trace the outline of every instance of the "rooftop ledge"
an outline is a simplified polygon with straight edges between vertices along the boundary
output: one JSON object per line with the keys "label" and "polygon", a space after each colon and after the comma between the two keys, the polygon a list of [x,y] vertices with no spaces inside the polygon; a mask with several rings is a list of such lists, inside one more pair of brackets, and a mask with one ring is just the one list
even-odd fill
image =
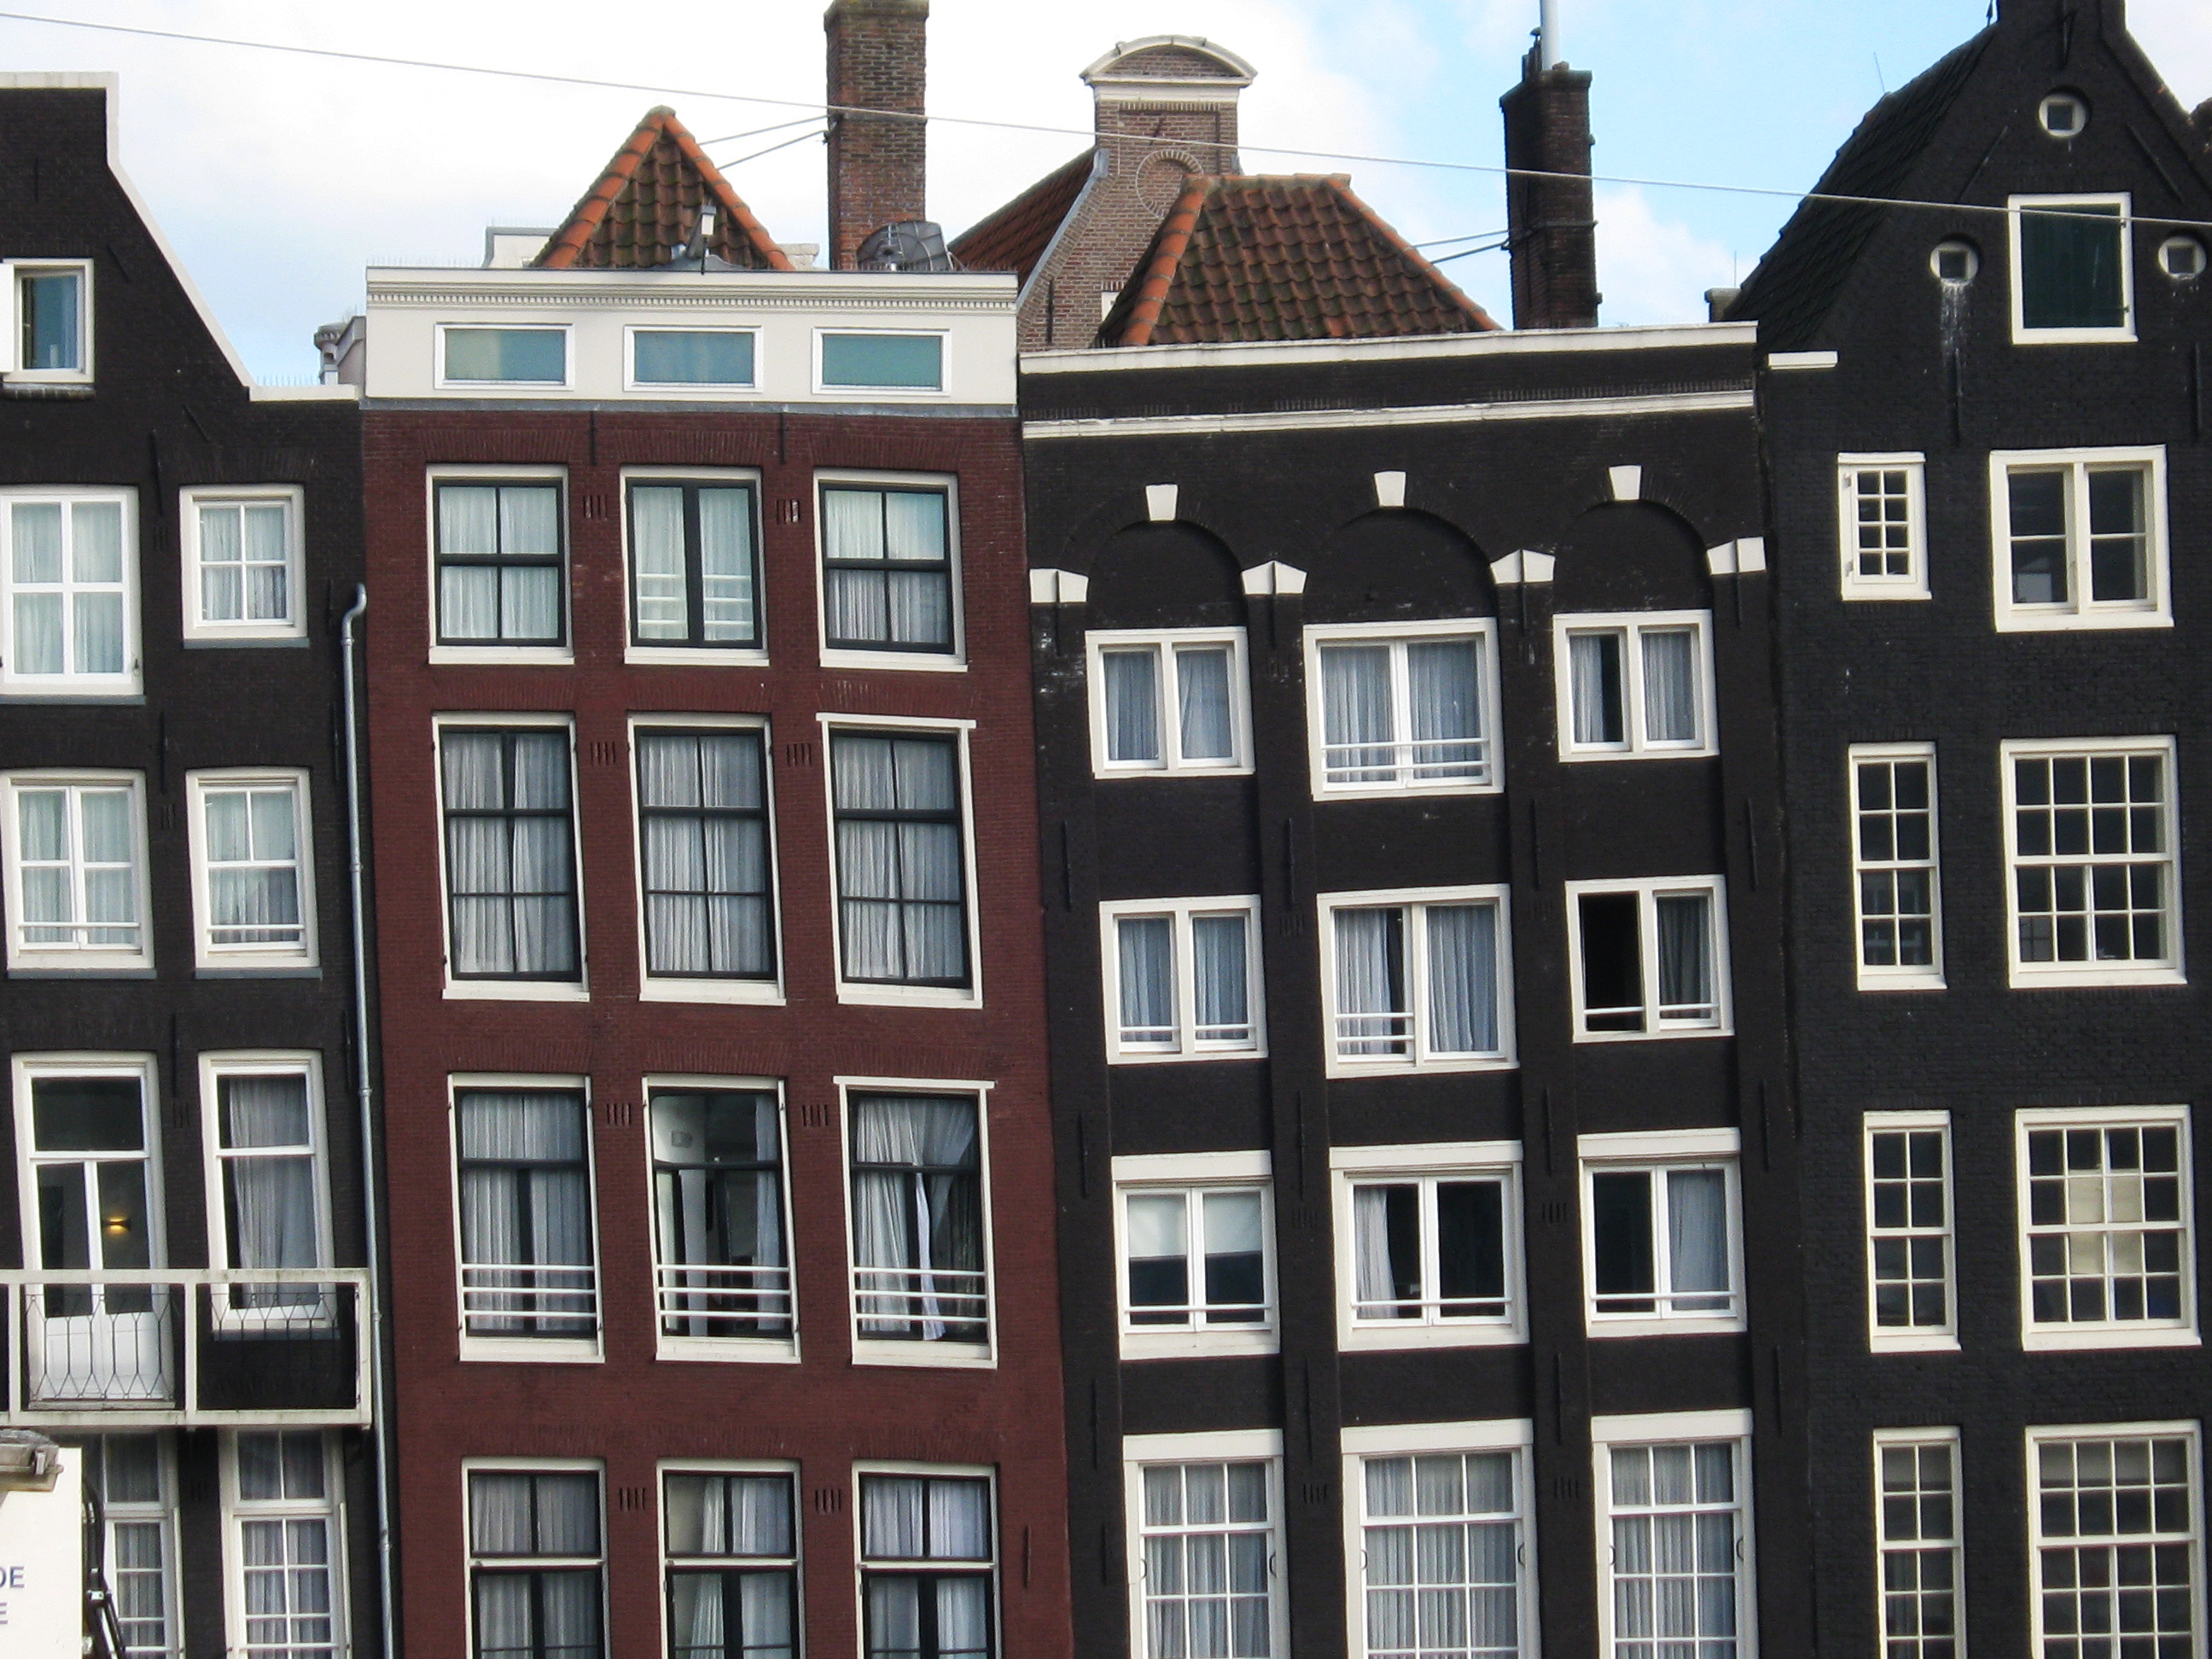
{"label": "rooftop ledge", "polygon": [[643,270],[373,265],[366,272],[370,298],[401,301],[420,292],[465,293],[473,298],[596,303],[651,296],[836,306],[991,305],[1012,311],[1018,297],[1018,280],[1012,272],[756,271]]}
{"label": "rooftop ledge", "polygon": [[1019,368],[1025,375],[1101,372],[1512,356],[1523,354],[1754,346],[1758,334],[1755,322],[1735,322],[1601,327],[1565,330],[1514,330],[1427,336],[1401,336],[1357,340],[1325,339],[1161,345],[1036,353],[1022,356]]}

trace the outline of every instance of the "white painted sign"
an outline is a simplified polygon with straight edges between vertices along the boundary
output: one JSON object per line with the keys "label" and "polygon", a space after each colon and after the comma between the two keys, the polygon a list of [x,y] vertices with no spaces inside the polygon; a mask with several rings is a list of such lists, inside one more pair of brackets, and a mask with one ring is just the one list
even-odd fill
{"label": "white painted sign", "polygon": [[0,1653],[10,1659],[81,1659],[84,1608],[81,1480],[82,1450],[64,1449],[59,1477],[52,1492],[0,1491]]}

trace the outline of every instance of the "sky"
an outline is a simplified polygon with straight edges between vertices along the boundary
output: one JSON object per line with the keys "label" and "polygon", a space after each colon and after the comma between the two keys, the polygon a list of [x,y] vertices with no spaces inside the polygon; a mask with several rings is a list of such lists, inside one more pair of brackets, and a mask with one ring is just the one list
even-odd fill
{"label": "sky", "polygon": [[[486,225],[556,226],[651,105],[673,105],[775,237],[788,243],[823,240],[823,155],[814,124],[785,127],[822,88],[821,0],[660,0],[618,14],[586,0],[17,0],[25,9],[0,19],[0,63],[9,70],[118,72],[124,164],[251,370],[272,383],[313,378],[313,330],[358,307],[368,264],[478,264]],[[1018,0],[934,0],[930,27],[930,211],[954,233],[1085,147],[1091,104],[1079,72],[1119,40],[1168,33],[1204,36],[1237,51],[1259,70],[1241,111],[1247,170],[1348,173],[1361,196],[1417,244],[1502,230],[1501,134],[1497,98],[1517,76],[1538,0],[1117,0],[1111,6]],[[1740,280],[1867,107],[1982,26],[1989,0],[1560,0],[1564,58],[1591,73],[1602,320],[1626,325],[1701,318],[1704,290]],[[2130,0],[2130,27],[2186,108],[2212,98],[2212,6],[2204,0]],[[41,10],[52,17],[630,84],[605,88],[107,33],[24,19]],[[1444,264],[1469,295],[1502,317],[1510,308],[1504,255],[1485,252]],[[962,117],[1064,130],[1036,132],[959,125]]]}

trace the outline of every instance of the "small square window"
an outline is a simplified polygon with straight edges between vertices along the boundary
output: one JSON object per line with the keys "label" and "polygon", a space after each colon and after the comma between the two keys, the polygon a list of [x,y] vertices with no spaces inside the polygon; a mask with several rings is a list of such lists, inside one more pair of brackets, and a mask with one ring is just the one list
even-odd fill
{"label": "small square window", "polygon": [[2002,631],[2160,627],[2171,625],[2164,447],[1993,453],[1990,459],[1995,627]]}
{"label": "small square window", "polygon": [[1339,893],[1322,896],[1323,982],[1332,1025],[1328,1067],[1334,1077],[1393,1070],[1453,1071],[1511,1065],[1514,1056],[1510,945],[1504,890],[1487,887]]}
{"label": "small square window", "polygon": [[750,390],[756,386],[758,331],[749,329],[659,329],[641,327],[630,329],[630,385],[635,388]]}
{"label": "small square window", "polygon": [[858,653],[872,665],[884,665],[878,653],[893,653],[928,667],[933,656],[957,664],[960,646],[959,599],[951,493],[945,485],[897,485],[866,480],[824,481],[820,490],[819,516],[825,662]]}
{"label": "small square window", "polygon": [[1919,599],[1929,597],[1926,544],[1923,456],[1914,454],[1842,455],[1838,458],[1843,597],[1848,600]]}
{"label": "small square window", "polygon": [[1553,620],[1559,758],[1572,761],[1704,756],[1717,753],[1709,612],[1687,611],[1559,616]]}
{"label": "small square window", "polygon": [[566,581],[562,485],[558,480],[443,477],[433,479],[438,649],[536,649],[566,653]]}
{"label": "small square window", "polygon": [[1524,1340],[1517,1142],[1334,1147],[1340,1342],[1346,1349],[1403,1348],[1498,1344]]}
{"label": "small square window", "polygon": [[2177,282],[2188,282],[2202,276],[2207,269],[2207,253],[2202,241],[2188,236],[2172,236],[2162,242],[2157,251],[2161,270]]}
{"label": "small square window", "polygon": [[2044,98],[2039,106],[2039,122],[2044,131],[2052,137],[2063,139],[2077,137],[2086,129],[2088,113],[2086,103],[2080,96],[2069,93],[2056,93]]}
{"label": "small square window", "polygon": [[13,326],[0,341],[0,371],[16,383],[88,384],[93,377],[92,303],[93,269],[91,261],[4,261],[7,302],[12,307]]}
{"label": "small square window", "polygon": [[569,384],[569,331],[565,327],[549,328],[441,325],[438,331],[439,385],[561,388]]}
{"label": "small square window", "polygon": [[2008,201],[2013,277],[2012,318],[2014,338],[2017,343],[2123,341],[2133,339],[2130,203],[2126,194],[2096,196],[2016,196]]}
{"label": "small square window", "polygon": [[1249,690],[1242,629],[1165,632],[1098,631],[1087,635],[1094,771],[1099,777],[1248,772],[1251,768]]}
{"label": "small square window", "polygon": [[[1737,1161],[1734,1154],[1696,1150],[1724,1139],[1713,1131],[1632,1137],[1660,1155],[1639,1154],[1622,1144],[1630,1137],[1587,1136],[1583,1139],[1589,1322],[1591,1336],[1661,1334],[1685,1331],[1738,1330],[1743,1328]],[[1679,1156],[1667,1143],[1680,1142]]]}
{"label": "small square window", "polygon": [[1102,907],[1103,944],[1111,971],[1109,981],[1108,1044],[1112,1061],[1256,1056],[1265,1052],[1258,896],[1245,896],[1218,899],[1117,902]]}
{"label": "small square window", "polygon": [[183,492],[181,514],[184,548],[184,635],[188,642],[206,644],[291,641],[303,639],[301,497],[296,487],[246,489],[189,489]]}
{"label": "small square window", "polygon": [[1721,877],[1632,881],[1568,883],[1570,937],[1573,957],[1574,1015],[1577,1041],[1598,1041],[1723,1033],[1729,1028],[1727,941]]}
{"label": "small square window", "polygon": [[900,393],[939,392],[945,389],[945,337],[940,333],[823,332],[817,334],[819,389],[876,391]]}

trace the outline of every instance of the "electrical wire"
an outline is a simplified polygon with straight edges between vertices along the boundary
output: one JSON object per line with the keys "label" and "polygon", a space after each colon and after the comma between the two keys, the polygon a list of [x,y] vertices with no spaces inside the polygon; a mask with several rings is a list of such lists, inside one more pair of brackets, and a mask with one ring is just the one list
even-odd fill
{"label": "electrical wire", "polygon": [[732,161],[715,163],[719,168],[726,170],[808,140],[824,136],[821,131],[809,131]]}
{"label": "electrical wire", "polygon": [[818,118],[811,113],[793,119],[709,139],[699,141],[703,148],[760,136],[811,122]]}
{"label": "electrical wire", "polygon": [[[459,73],[599,89],[640,92],[804,110],[830,117],[857,113],[878,118],[1088,138],[1096,144],[1103,137],[1094,130],[964,116],[925,115],[806,100],[435,61],[0,10],[0,21],[16,21],[131,36],[320,58],[331,60]],[[1768,186],[1518,168],[1492,164],[1308,149],[1243,143],[1243,152],[1376,166],[1401,167],[1514,179],[1550,179],[1647,189],[1678,190],[1810,204],[1930,210],[1956,216],[2008,216],[2017,210],[2005,206],[1820,191],[1802,191]],[[2136,225],[2212,231],[2212,221],[2133,215]]]}

